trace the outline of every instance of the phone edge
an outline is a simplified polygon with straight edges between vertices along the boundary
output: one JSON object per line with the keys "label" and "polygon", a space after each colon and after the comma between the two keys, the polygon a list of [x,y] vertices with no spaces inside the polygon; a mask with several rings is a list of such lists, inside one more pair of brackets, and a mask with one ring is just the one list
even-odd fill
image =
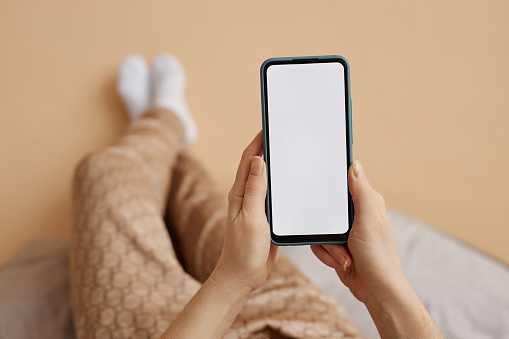
{"label": "phone edge", "polygon": [[[309,60],[340,59],[345,63],[346,73],[346,90],[348,103],[347,118],[347,125],[349,135],[348,152],[348,157],[347,176],[348,170],[353,161],[353,137],[352,114],[351,86],[350,81],[350,65],[348,61],[345,57],[338,55],[323,55],[321,56],[282,57],[277,57],[266,59],[262,64],[260,68],[261,95],[262,113],[262,125],[263,145],[264,159],[267,163],[267,145],[266,112],[265,79],[265,70],[268,65],[273,62],[284,61],[305,60]],[[346,233],[346,240],[330,241],[296,242],[282,243],[275,241],[272,236],[273,233],[270,221],[270,199],[269,188],[270,182],[269,171],[266,171],[267,189],[265,204],[265,209],[268,223],[270,228],[271,238],[271,243],[280,246],[318,245],[327,244],[346,244],[353,224],[354,213],[354,209],[349,187],[348,188],[349,217],[349,228]]]}

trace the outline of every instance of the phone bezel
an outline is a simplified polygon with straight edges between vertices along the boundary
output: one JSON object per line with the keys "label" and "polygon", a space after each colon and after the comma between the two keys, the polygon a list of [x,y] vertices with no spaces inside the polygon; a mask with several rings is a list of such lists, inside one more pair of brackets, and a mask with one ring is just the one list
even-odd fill
{"label": "phone bezel", "polygon": [[268,117],[267,82],[267,71],[269,67],[274,65],[289,64],[326,63],[338,62],[342,64],[344,68],[345,106],[345,116],[347,155],[347,169],[352,162],[352,146],[353,142],[352,129],[351,107],[350,86],[350,71],[348,62],[344,57],[337,55],[328,55],[326,56],[310,56],[302,57],[272,58],[265,61],[261,67],[262,116],[263,130],[263,144],[264,154],[267,170],[267,183],[266,212],[271,234],[271,241],[277,245],[298,245],[321,244],[339,244],[346,243],[352,226],[354,214],[352,199],[348,190],[348,203],[349,225],[347,233],[337,234],[320,234],[298,235],[277,235],[273,232],[271,196],[270,157],[270,147]]}

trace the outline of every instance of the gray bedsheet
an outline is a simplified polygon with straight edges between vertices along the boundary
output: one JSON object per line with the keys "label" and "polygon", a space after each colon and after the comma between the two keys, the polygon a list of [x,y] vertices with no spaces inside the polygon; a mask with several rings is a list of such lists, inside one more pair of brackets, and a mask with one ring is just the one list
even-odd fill
{"label": "gray bedsheet", "polygon": [[[477,339],[488,338],[509,338],[509,269],[495,260],[421,222],[398,213],[389,211],[389,216],[393,226],[399,254],[405,274],[446,338],[462,339],[467,338]],[[319,286],[338,301],[346,310],[369,338],[379,338],[378,333],[364,305],[357,301],[341,283],[334,272],[316,259],[307,245],[306,247],[286,247],[281,250]]]}
{"label": "gray bedsheet", "polygon": [[[447,338],[509,338],[509,271],[507,267],[469,247],[418,221],[394,212],[390,212],[402,264],[407,277]],[[68,295],[68,241],[61,239],[40,239],[30,243],[22,249],[5,265],[0,270],[0,338],[6,339],[43,338],[73,338]],[[316,283],[340,303],[369,338],[377,338],[378,334],[364,306],[355,299],[341,283],[333,271],[317,260],[307,246],[281,248],[282,252],[286,254]]]}
{"label": "gray bedsheet", "polygon": [[30,243],[23,248],[5,265],[0,270],[0,338],[4,339],[47,338],[55,339],[74,338],[69,305],[68,268],[68,242],[63,239],[39,239]]}

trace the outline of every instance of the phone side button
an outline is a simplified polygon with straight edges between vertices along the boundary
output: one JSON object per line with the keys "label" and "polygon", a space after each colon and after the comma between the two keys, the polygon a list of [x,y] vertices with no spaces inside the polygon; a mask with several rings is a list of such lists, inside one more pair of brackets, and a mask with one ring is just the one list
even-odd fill
{"label": "phone side button", "polygon": [[352,100],[351,98],[349,99],[350,105],[350,117],[349,121],[350,125],[351,144],[353,145],[353,126],[352,119],[353,121],[352,106]]}

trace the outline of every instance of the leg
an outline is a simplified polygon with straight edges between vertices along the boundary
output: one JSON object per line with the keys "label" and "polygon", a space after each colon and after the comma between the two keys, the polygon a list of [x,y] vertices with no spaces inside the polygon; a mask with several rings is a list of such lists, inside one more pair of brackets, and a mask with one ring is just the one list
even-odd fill
{"label": "leg", "polygon": [[256,333],[266,333],[266,337],[301,338],[363,338],[362,333],[351,320],[345,310],[319,288],[311,282],[285,257],[279,253],[269,277],[263,286],[251,294],[243,309],[232,326],[232,337],[243,338],[249,338]]}
{"label": "leg", "polygon": [[86,159],[79,167],[76,173],[74,187],[75,226],[71,249],[71,292],[74,321],[78,338],[85,337],[109,337],[116,333],[122,337],[155,337],[163,332],[198,289],[200,285],[184,272],[174,254],[162,216],[171,165],[183,140],[182,125],[169,111],[155,109],[133,122],[129,131],[118,144]]}
{"label": "leg", "polygon": [[228,204],[225,195],[220,191],[211,177],[198,161],[186,153],[181,153],[175,166],[172,177],[173,184],[171,188],[168,200],[167,217],[167,225],[173,240],[179,258],[186,271],[202,283],[207,279],[215,267],[222,250],[224,229]]}
{"label": "leg", "polygon": [[[280,253],[267,280],[263,286],[252,294],[234,323],[227,337],[278,337],[335,338],[361,337],[361,333],[348,317],[344,310],[337,305],[335,301],[313,284],[287,259]],[[178,253],[187,272],[202,282],[206,280],[216,265],[221,252],[226,219],[227,199],[217,188],[211,178],[195,159],[183,152],[179,157],[173,172],[173,181],[168,202],[168,226],[173,239],[177,244]]]}
{"label": "leg", "polygon": [[125,136],[115,145],[88,158],[79,165],[74,180],[74,209],[75,225],[72,237],[70,272],[71,297],[75,329],[78,337],[123,337],[157,337],[164,331],[198,289],[200,284],[184,272],[174,253],[163,219],[171,171],[178,153],[183,147],[187,134],[181,119],[167,109],[153,108],[141,117],[137,116],[141,109],[138,100],[145,96],[137,86],[143,83],[144,62],[137,59],[120,68],[119,89],[133,117],[137,118],[131,124]]}

